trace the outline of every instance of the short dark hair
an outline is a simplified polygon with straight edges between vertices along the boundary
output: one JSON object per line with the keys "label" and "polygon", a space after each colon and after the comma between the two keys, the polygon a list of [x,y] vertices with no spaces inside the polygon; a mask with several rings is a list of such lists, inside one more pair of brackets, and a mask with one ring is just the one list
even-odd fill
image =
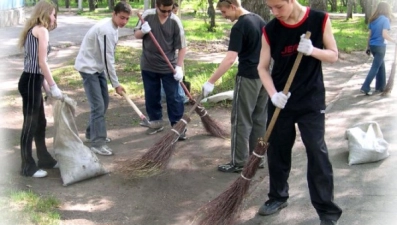
{"label": "short dark hair", "polygon": [[173,5],[173,9],[177,7],[179,7],[178,3],[174,3]]}
{"label": "short dark hair", "polygon": [[114,12],[117,14],[121,12],[124,12],[130,14],[132,13],[132,9],[130,5],[124,1],[121,1],[117,3],[114,8]]}
{"label": "short dark hair", "polygon": [[173,0],[156,0],[156,3],[157,7],[160,7],[161,5],[166,6],[173,6],[174,2]]}

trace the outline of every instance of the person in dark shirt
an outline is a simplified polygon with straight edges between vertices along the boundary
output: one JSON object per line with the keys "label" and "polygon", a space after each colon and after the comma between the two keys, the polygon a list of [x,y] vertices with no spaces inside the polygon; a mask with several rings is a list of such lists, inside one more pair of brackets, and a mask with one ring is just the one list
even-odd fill
{"label": "person in dark shirt", "polygon": [[[334,193],[333,172],[324,138],[325,132],[325,89],[323,80],[322,61],[331,63],[338,60],[338,49],[332,32],[331,23],[327,13],[304,7],[294,0],[266,0],[265,2],[272,12],[275,18],[270,21],[263,30],[262,45],[258,69],[260,77],[270,97],[272,103],[268,107],[268,118],[272,118],[276,107],[282,109],[269,139],[269,147],[267,151],[269,174],[269,198],[258,211],[259,215],[270,215],[287,206],[287,201],[289,197],[289,191],[288,179],[291,168],[291,152],[296,136],[295,123],[297,123],[308,158],[307,178],[311,201],[321,221],[320,225],[336,224],[342,213],[341,209],[334,202]],[[299,51],[304,54],[288,94],[282,93]],[[310,40],[304,37],[307,31],[311,32]],[[275,61],[270,73],[270,64],[272,58]]]}
{"label": "person in dark shirt", "polygon": [[203,86],[203,95],[206,96],[213,91],[215,82],[233,65],[237,57],[239,58],[238,71],[236,75],[236,81],[234,89],[233,104],[231,118],[231,162],[217,166],[220,172],[240,172],[243,168],[256,145],[258,138],[263,137],[266,127],[266,111],[268,96],[260,80],[257,69],[261,44],[262,29],[266,23],[259,15],[249,12],[241,6],[240,0],[222,0],[218,2],[217,7],[221,12],[223,17],[232,21],[237,21],[233,26],[231,30],[228,51],[218,68]]}

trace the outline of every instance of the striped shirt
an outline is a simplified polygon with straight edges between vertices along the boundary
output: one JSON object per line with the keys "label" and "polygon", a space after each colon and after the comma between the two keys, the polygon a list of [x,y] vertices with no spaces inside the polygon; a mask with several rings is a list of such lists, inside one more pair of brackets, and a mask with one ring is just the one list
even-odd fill
{"label": "striped shirt", "polygon": [[[186,47],[185,35],[184,30],[182,24],[180,20],[175,14],[171,13],[167,19],[162,25],[157,14],[156,9],[149,9],[144,12],[142,16],[144,20],[148,22],[151,28],[151,31],[167,57],[171,63],[171,64],[175,66],[177,62],[177,57],[176,50],[181,49]],[[159,73],[172,73],[166,62],[149,35],[145,35],[142,42],[143,44],[143,49],[141,59],[141,70],[144,70]],[[141,22],[139,22],[134,30],[139,30],[141,27]]]}
{"label": "striped shirt", "polygon": [[38,38],[35,37],[32,33],[33,28],[28,31],[26,39],[24,45],[24,71],[28,73],[36,74],[40,74],[41,70],[39,66],[38,55]]}

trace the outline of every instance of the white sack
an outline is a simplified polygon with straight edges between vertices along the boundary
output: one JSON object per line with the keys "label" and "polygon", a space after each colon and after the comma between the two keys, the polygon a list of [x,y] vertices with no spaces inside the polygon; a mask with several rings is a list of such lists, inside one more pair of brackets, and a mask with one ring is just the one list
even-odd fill
{"label": "white sack", "polygon": [[377,122],[371,121],[367,122],[359,123],[350,128],[346,130],[345,136],[348,140],[349,155],[348,160],[349,165],[365,163],[373,162],[381,160],[386,158],[389,156],[388,147],[388,143],[383,139],[383,135]]}
{"label": "white sack", "polygon": [[208,97],[201,100],[201,103],[208,102],[213,102],[215,103],[224,100],[233,100],[233,90],[229,91],[228,91],[216,94]]}
{"label": "white sack", "polygon": [[54,126],[55,128],[54,145],[55,156],[59,164],[62,180],[64,186],[80,181],[107,173],[97,157],[88,147],[84,145],[78,135],[78,131],[75,122],[75,112],[76,102],[65,95],[64,97],[64,101],[57,100],[54,107]]}

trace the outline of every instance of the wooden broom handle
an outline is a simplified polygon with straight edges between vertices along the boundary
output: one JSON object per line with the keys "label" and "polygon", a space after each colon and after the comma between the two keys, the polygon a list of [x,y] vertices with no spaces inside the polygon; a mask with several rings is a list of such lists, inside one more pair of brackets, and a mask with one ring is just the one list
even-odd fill
{"label": "wooden broom handle", "polygon": [[[172,70],[173,74],[175,74],[175,70],[173,66],[166,55],[165,54],[158,42],[151,31],[148,33],[152,40],[168,65],[171,70]],[[193,98],[183,82],[180,82],[181,85],[184,90],[185,94],[187,95],[190,100],[193,100]],[[138,17],[142,24],[145,22],[140,13],[137,13]]]}
{"label": "wooden broom handle", "polygon": [[[293,65],[293,67],[289,75],[288,79],[284,88],[283,91],[284,94],[287,95],[296,73],[302,58],[303,54],[304,53],[299,52],[295,61]],[[264,143],[267,143],[270,137],[270,135],[274,127],[276,121],[278,117],[281,110],[280,108],[276,107],[276,108],[270,122],[263,139]],[[305,38],[308,39],[310,38],[311,34],[310,30],[309,32],[308,30],[305,35]]]}

